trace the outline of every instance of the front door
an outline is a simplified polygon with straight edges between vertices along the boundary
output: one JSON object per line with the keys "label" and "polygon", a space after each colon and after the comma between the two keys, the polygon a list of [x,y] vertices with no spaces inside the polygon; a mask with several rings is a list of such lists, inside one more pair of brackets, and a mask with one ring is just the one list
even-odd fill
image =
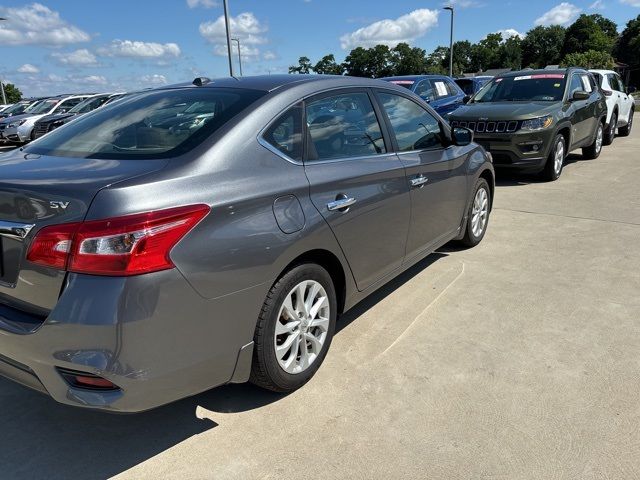
{"label": "front door", "polygon": [[456,157],[456,147],[445,148],[441,124],[432,114],[413,100],[394,92],[379,90],[377,94],[384,112],[387,116],[396,145],[398,156],[406,169],[407,181],[411,189],[411,224],[407,244],[406,259],[410,260],[425,251],[438,246],[439,242],[449,238],[460,226],[467,199],[467,168],[466,155]]}
{"label": "front door", "polygon": [[338,241],[352,270],[359,290],[363,290],[401,266],[404,256],[410,217],[410,197],[403,165],[384,140],[379,120],[368,92],[363,89],[349,89],[313,97],[304,102],[307,127],[307,147],[305,157],[305,169],[310,185],[311,200],[330,226]]}
{"label": "front door", "polygon": [[[571,75],[568,97],[568,101],[572,103],[569,108],[573,110],[572,121],[572,146],[581,143],[593,135],[593,118],[591,106],[592,99],[578,100],[574,100],[573,96],[576,91],[583,91],[590,92],[587,87],[588,83],[588,77],[582,75],[577,72]],[[583,81],[586,80],[587,86]]]}

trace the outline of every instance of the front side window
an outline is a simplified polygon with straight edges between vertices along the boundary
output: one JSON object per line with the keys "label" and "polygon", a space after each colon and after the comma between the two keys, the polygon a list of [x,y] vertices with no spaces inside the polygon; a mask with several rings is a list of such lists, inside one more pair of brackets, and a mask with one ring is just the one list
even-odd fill
{"label": "front side window", "polygon": [[410,151],[437,148],[443,147],[441,128],[439,122],[431,114],[414,102],[399,95],[388,93],[380,93],[379,95],[383,108],[389,119],[397,142],[399,151]]}
{"label": "front side window", "polygon": [[569,98],[572,98],[574,93],[577,91],[582,91],[585,89],[584,88],[581,76],[577,74],[573,74],[571,78],[570,88],[569,93]]}
{"label": "front side window", "polygon": [[53,114],[61,113],[65,113],[72,109],[74,107],[79,104],[83,101],[83,98],[73,98],[75,99],[70,99],[62,102],[58,105],[52,113]]}
{"label": "front side window", "polygon": [[615,76],[618,83],[620,93],[621,92],[626,92],[626,88],[623,81],[620,76],[617,75]]}
{"label": "front side window", "polygon": [[61,129],[57,129],[25,148],[26,152],[44,155],[89,158],[129,159],[166,158],[183,154],[201,143],[233,117],[264,95],[261,91],[219,88],[183,88],[154,90],[134,95],[99,109],[90,115],[82,116]]}
{"label": "front side window", "polygon": [[428,80],[424,80],[416,86],[414,93],[415,93],[426,101],[428,102],[433,100],[435,98],[434,89],[430,81]]}
{"label": "front side window", "polygon": [[266,131],[263,137],[269,144],[289,158],[298,161],[302,161],[302,109],[300,105],[296,105],[280,116]]}
{"label": "front side window", "polygon": [[325,97],[307,102],[306,107],[306,119],[309,137],[309,161],[365,156],[385,153],[386,149],[381,129],[370,99],[366,93],[355,92]]}
{"label": "front side window", "polygon": [[87,113],[99,107],[103,104],[110,98],[107,94],[103,96],[93,97],[86,99],[75,106],[69,110],[69,113]]}

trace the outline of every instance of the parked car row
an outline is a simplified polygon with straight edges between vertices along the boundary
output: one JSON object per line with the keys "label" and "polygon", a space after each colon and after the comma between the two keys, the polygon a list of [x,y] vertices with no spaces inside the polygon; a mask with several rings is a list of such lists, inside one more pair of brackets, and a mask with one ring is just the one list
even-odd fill
{"label": "parked car row", "polygon": [[34,140],[55,128],[73,119],[123,95],[124,94],[88,94],[66,95],[21,101],[0,112],[0,143],[11,143],[22,144]]}
{"label": "parked car row", "polygon": [[[0,165],[0,228],[2,263],[0,274],[0,374],[47,394],[64,404],[118,412],[138,412],[227,383],[251,382],[276,392],[290,392],[304,385],[321,366],[332,340],[338,317],[381,286],[451,240],[470,248],[482,242],[489,224],[495,188],[495,166],[542,170],[549,179],[559,178],[567,152],[580,147],[589,159],[599,156],[610,119],[603,83],[587,70],[573,69],[515,72],[492,78],[470,98],[447,76],[392,78],[387,81],[334,76],[265,76],[219,79],[196,78],[193,82],[139,92],[87,113],[16,151],[2,154]],[[631,131],[633,107],[627,115],[620,106],[615,117],[621,136]],[[433,107],[448,112],[448,95],[467,99],[444,119]],[[57,116],[46,121],[50,125],[70,118]]]}

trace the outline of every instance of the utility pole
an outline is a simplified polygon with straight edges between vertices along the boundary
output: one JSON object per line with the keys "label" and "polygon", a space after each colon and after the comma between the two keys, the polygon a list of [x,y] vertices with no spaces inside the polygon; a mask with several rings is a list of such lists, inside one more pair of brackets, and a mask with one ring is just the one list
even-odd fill
{"label": "utility pole", "polygon": [[238,56],[239,64],[240,75],[242,78],[243,74],[242,65],[241,53],[240,40],[237,38],[231,38],[231,41],[233,41],[237,43]]}
{"label": "utility pole", "polygon": [[453,78],[453,42],[454,20],[454,8],[453,4],[443,8],[445,10],[450,10],[451,14],[450,37],[450,48],[449,57],[450,55],[449,64],[449,76]]}
{"label": "utility pole", "polygon": [[[2,79],[0,77],[0,90],[2,98],[2,103],[5,104],[7,103],[4,87]],[[0,16],[0,21],[7,21],[7,19],[5,18],[1,18]]]}
{"label": "utility pole", "polygon": [[232,57],[231,41],[230,26],[229,12],[228,5],[228,0],[224,0],[224,12],[227,43],[228,56],[229,70],[230,76],[234,76],[233,72]]}

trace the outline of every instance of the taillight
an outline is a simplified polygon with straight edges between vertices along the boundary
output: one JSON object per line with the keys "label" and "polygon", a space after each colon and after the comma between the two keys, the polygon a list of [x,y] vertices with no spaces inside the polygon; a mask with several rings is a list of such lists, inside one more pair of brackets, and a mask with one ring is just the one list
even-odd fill
{"label": "taillight", "polygon": [[170,251],[211,209],[206,205],[194,205],[164,210],[94,221],[48,226],[39,231],[33,241],[26,258],[31,262],[59,269],[65,269],[72,272],[114,276],[135,275],[173,268],[174,266],[170,258]]}
{"label": "taillight", "polygon": [[612,96],[613,92],[609,90],[604,90],[604,89],[602,90],[603,92],[606,97]]}

